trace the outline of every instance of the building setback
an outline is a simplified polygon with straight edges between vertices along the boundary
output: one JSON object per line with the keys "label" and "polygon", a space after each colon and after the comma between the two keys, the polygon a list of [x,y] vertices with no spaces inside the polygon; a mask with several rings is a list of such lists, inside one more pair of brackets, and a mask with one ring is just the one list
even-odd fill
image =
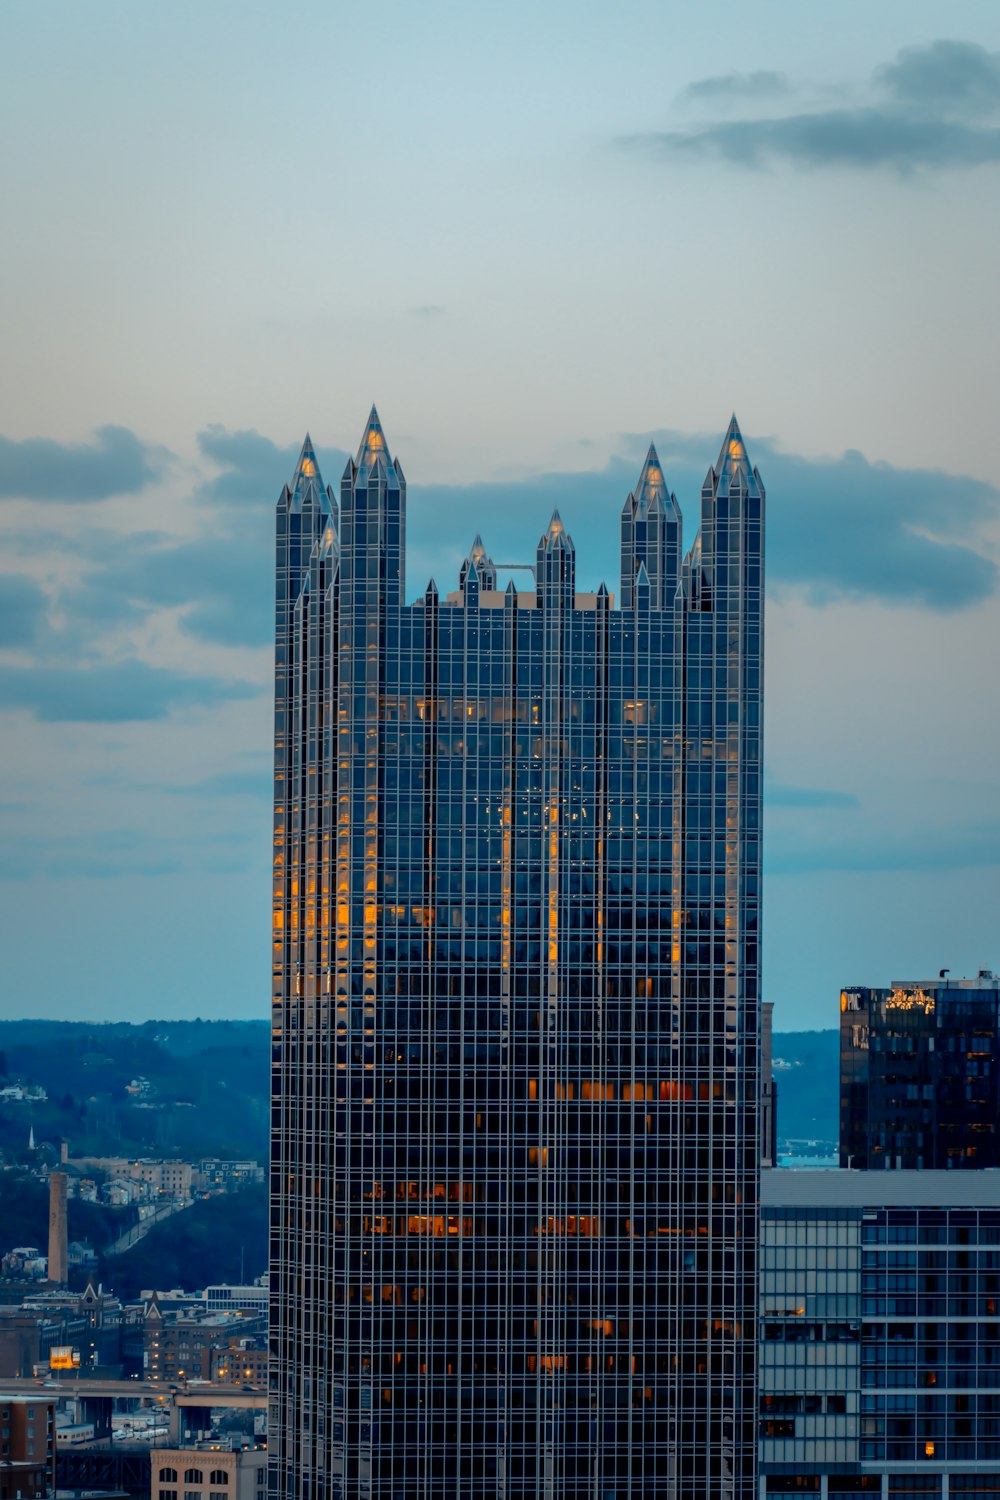
{"label": "building setback", "polygon": [[851,988],[841,993],[840,1057],[841,1061],[840,1166],[858,1169],[951,1169],[1000,1167],[1000,982],[990,970],[980,970],[976,978],[951,980],[944,970],[935,980],[895,981],[889,989]]}
{"label": "building setback", "polygon": [[309,438],[277,508],[277,555],[271,1236],[270,1493],[274,1499],[522,1500],[748,1500],[755,1492],[757,1198],[763,488],[734,419],[702,489],[700,535],[682,559],[680,513],[652,446],[621,514],[620,609],[607,591],[577,592],[573,542],[557,512],[536,546],[533,589],[499,588],[498,569],[478,535],[447,597],[431,582],[413,604],[404,589],[406,484],[374,409],[336,497],[323,485]]}

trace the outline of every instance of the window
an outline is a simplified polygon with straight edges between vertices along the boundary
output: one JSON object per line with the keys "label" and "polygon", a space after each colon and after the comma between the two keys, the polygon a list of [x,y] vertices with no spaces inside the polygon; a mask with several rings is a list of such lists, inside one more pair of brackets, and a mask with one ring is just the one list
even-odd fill
{"label": "window", "polygon": [[176,1468],[168,1467],[161,1470],[159,1478],[161,1483],[176,1483],[178,1478]]}
{"label": "window", "polygon": [[203,1473],[200,1469],[189,1468],[185,1471],[184,1478],[185,1483],[201,1484],[204,1482]]}
{"label": "window", "polygon": [[209,1481],[211,1485],[228,1485],[229,1481],[229,1474],[224,1470],[217,1469],[211,1471]]}
{"label": "window", "polygon": [[158,1500],[177,1500],[177,1489],[167,1489],[161,1488],[158,1492]]}

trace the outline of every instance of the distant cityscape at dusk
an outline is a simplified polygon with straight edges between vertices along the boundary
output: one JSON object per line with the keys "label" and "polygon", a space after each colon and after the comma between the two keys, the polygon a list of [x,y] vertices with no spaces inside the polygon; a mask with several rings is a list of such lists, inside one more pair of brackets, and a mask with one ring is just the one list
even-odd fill
{"label": "distant cityscape at dusk", "polygon": [[993,444],[1000,226],[1000,9],[969,0],[829,4],[512,1],[502,11],[442,6],[76,5],[10,2],[0,10],[0,106],[5,144],[0,450],[0,697],[4,987],[0,991],[0,1500],[768,1500],[769,1496],[1000,1497],[1000,693],[1000,490]]}

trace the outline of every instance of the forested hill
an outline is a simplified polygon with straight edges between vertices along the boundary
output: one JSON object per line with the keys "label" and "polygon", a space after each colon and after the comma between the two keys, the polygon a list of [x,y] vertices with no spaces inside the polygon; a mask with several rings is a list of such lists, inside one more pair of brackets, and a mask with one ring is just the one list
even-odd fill
{"label": "forested hill", "polygon": [[[49,1099],[0,1102],[0,1151],[9,1158],[24,1158],[30,1127],[37,1142],[68,1140],[72,1154],[124,1154],[243,1157],[267,1161],[269,1023],[262,1021],[155,1021],[140,1025],[18,1021],[0,1022],[0,1085],[41,1085]],[[778,1099],[778,1131],[781,1156],[829,1155],[835,1151],[838,1125],[838,1034],[830,1031],[776,1033],[773,1042]],[[127,1092],[137,1080],[146,1092]]]}
{"label": "forested hill", "polygon": [[[28,1098],[0,1100],[0,1150],[6,1158],[24,1157],[31,1129],[37,1146],[67,1140],[72,1155],[124,1155],[251,1157],[263,1162],[267,1159],[269,1027],[265,1021],[203,1021],[93,1024],[26,1020],[0,1022],[0,1088],[22,1086]],[[43,1100],[30,1096],[40,1088],[48,1097]]]}

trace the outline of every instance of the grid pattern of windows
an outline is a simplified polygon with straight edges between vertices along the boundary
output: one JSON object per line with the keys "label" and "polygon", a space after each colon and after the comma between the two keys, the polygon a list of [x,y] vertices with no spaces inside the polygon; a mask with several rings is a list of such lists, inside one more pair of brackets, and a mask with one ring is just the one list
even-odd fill
{"label": "grid pattern of windows", "polygon": [[935,980],[895,985],[892,989],[855,988],[841,992],[841,1054],[840,1165],[858,1168],[924,1169],[993,1168],[1000,1166],[1000,982],[986,969],[973,980]]}
{"label": "grid pattern of windows", "polygon": [[750,1499],[755,1493],[756,1297],[762,487],[734,422],[703,490],[699,541],[682,562],[679,513],[652,448],[622,515],[622,599],[576,593],[574,546],[557,513],[537,546],[534,591],[496,590],[496,568],[477,536],[455,594],[404,605],[405,482],[374,412],[336,501],[322,486],[309,442],[278,507],[272,1188],[270,1493],[279,1500],[530,1500]]}
{"label": "grid pattern of windows", "polygon": [[761,1253],[759,1441],[763,1494],[793,1491],[793,1481],[822,1478],[824,1493],[853,1493],[862,1481],[884,1496],[993,1493],[1000,1464],[1000,1208],[767,1208],[762,1216]]}

